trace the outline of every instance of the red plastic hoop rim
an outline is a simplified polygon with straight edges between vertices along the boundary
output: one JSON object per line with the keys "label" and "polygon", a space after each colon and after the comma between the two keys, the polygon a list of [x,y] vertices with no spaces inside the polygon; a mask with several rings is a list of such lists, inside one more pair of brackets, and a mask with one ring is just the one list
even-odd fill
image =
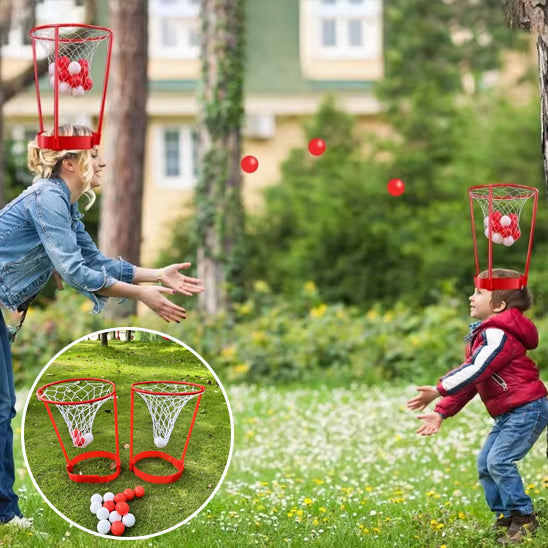
{"label": "red plastic hoop rim", "polygon": [[[68,461],[66,468],[70,479],[75,482],[82,483],[106,483],[112,481],[120,474],[121,468],[121,462],[119,456],[113,453],[105,451],[88,451],[90,452],[80,454]],[[103,476],[95,474],[78,474],[74,473],[74,465],[85,460],[92,459],[94,458],[107,458],[114,461],[116,468],[113,473]]]}
{"label": "red plastic hoop rim", "polygon": [[30,32],[30,36],[35,40],[56,41],[55,37],[47,36],[41,36],[36,33],[39,31],[49,29],[74,28],[91,29],[103,32],[104,35],[80,37],[79,38],[73,37],[63,37],[59,36],[58,42],[68,43],[89,42],[108,39],[112,37],[112,30],[108,28],[104,27],[79,23],[64,23],[62,24],[47,24],[34,27]]}
{"label": "red plastic hoop rim", "polygon": [[[73,379],[66,379],[49,383],[39,388],[36,393],[37,398],[44,403],[55,405],[79,405],[92,403],[110,398],[116,394],[115,384],[111,381],[105,379],[95,378],[77,378]],[[72,382],[76,382],[77,381],[99,381],[111,385],[112,389],[108,394],[88,400],[75,402],[60,402],[46,399],[43,393],[45,389],[53,385]]]}
{"label": "red plastic hoop rim", "polygon": [[[131,390],[139,393],[151,395],[168,396],[177,396],[198,395],[204,393],[205,387],[201,385],[193,383],[188,382],[176,381],[144,381],[131,384]],[[136,387],[140,385],[155,384],[173,384],[191,386],[199,388],[199,390],[195,390],[183,392],[174,392],[168,393],[164,392],[160,392],[138,388]]]}
{"label": "red plastic hoop rim", "polygon": [[[177,481],[181,477],[184,470],[184,461],[178,459],[166,453],[160,451],[150,450],[136,454],[130,462],[130,468],[132,472],[140,478],[151,483],[171,483]],[[139,469],[135,466],[136,462],[147,458],[160,458],[172,464],[178,471],[174,473],[165,476],[150,474]]]}
{"label": "red plastic hoop rim", "polygon": [[499,290],[520,290],[527,286],[527,276],[522,275],[518,278],[481,278],[478,276],[474,276],[474,283],[476,288],[481,289],[485,289],[490,291]]}
{"label": "red plastic hoop rim", "polygon": [[91,135],[77,136],[46,135],[45,132],[39,132],[36,136],[37,145],[42,149],[57,150],[89,150],[100,144],[101,136],[99,133],[93,131]]}
{"label": "red plastic hoop rim", "polygon": [[474,199],[489,199],[491,196],[489,193],[485,194],[478,193],[479,190],[488,190],[492,188],[505,188],[520,189],[526,192],[522,195],[506,196],[492,196],[492,199],[495,200],[517,200],[521,199],[525,200],[538,195],[538,189],[531,186],[507,183],[494,183],[496,184],[479,185],[469,188],[468,191],[469,196]]}

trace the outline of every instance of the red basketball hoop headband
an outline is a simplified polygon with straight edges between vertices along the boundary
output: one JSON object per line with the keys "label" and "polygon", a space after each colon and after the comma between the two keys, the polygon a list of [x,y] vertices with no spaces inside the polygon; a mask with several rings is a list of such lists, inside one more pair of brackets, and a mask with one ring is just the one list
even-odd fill
{"label": "red basketball hoop headband", "polygon": [[[50,383],[39,388],[36,394],[38,399],[44,403],[67,462],[66,466],[70,480],[81,483],[103,483],[111,481],[119,475],[121,467],[119,449],[117,403],[116,389],[114,383],[105,379],[91,378],[80,378],[57,381]],[[72,446],[77,449],[83,449],[94,441],[92,429],[99,408],[112,397],[114,408],[114,423],[115,453],[102,450],[96,450],[78,454],[70,459],[61,435],[49,406],[53,405],[59,410],[67,426]],[[101,458],[113,460],[115,465],[114,471],[104,475],[75,473],[73,466],[85,460]]]}
{"label": "red basketball hoop headband", "polygon": [[[92,148],[100,143],[102,125],[106,96],[112,46],[112,32],[109,28],[80,24],[56,24],[35,27],[30,32],[32,46],[40,130],[37,136],[37,143],[40,148],[56,150],[83,150]],[[74,105],[69,105],[68,99],[83,97],[93,88],[102,89],[96,129],[90,136],[67,136],[59,135],[59,99],[62,95],[65,114],[78,113]],[[105,57],[105,74],[100,82],[100,71],[92,72],[92,62],[94,54],[102,44],[106,45],[106,51],[100,54]],[[42,54],[46,55],[48,62],[48,78],[40,81],[38,71],[38,57],[37,44],[40,44]],[[53,89],[53,112],[44,113],[42,101],[42,95],[48,96]],[[44,114],[49,117],[53,116],[53,135],[46,135],[44,129]],[[41,87],[47,89],[42,94]],[[99,82],[94,82],[93,77],[97,78]]]}
{"label": "red basketball hoop headband", "polygon": [[[509,184],[492,184],[472,187],[468,189],[476,270],[475,287],[490,290],[497,290],[520,289],[526,286],[528,277],[538,199],[538,191],[535,187]],[[519,278],[493,278],[493,267],[495,248],[497,248],[497,257],[501,256],[503,250],[515,246],[521,248],[525,254],[525,264],[522,269],[523,273]],[[524,236],[520,224],[521,217],[525,217],[524,208],[531,198],[533,209],[526,211],[531,220],[529,233]],[[481,269],[478,247],[482,253],[487,252],[487,266]],[[481,212],[481,223],[476,224],[475,209]],[[479,278],[481,270],[487,270],[488,274],[487,278]],[[482,234],[478,239],[477,233]]]}

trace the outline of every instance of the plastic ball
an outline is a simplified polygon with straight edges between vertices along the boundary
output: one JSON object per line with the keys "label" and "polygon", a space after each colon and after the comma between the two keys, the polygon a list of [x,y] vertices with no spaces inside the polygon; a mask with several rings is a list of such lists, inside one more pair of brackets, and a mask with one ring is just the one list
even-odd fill
{"label": "plastic ball", "polygon": [[95,501],[90,504],[90,511],[92,514],[96,514],[97,512],[102,506],[101,502],[99,502]]}
{"label": "plastic ball", "polygon": [[51,77],[52,76],[55,74],[55,63],[53,62],[48,65],[48,73]]}
{"label": "plastic ball", "polygon": [[97,531],[102,534],[107,534],[110,532],[111,528],[111,524],[108,520],[104,519],[100,520],[97,524]]}
{"label": "plastic ball", "polygon": [[74,88],[82,85],[82,79],[80,75],[71,75],[67,80],[68,83]]}
{"label": "plastic ball", "polygon": [[72,97],[73,96],[79,97],[84,95],[85,93],[85,91],[83,87],[82,86],[79,86],[72,88],[71,93]]}
{"label": "plastic ball", "polygon": [[69,84],[66,82],[59,82],[59,85],[58,90],[60,94],[68,95],[71,93],[71,89],[70,84]]}
{"label": "plastic ball", "polygon": [[123,516],[129,512],[129,506],[127,502],[120,502],[116,504],[116,512],[122,516]]}
{"label": "plastic ball", "polygon": [[502,243],[504,238],[503,238],[502,234],[496,232],[492,234],[492,239],[493,243],[497,244],[501,244]]}
{"label": "plastic ball", "polygon": [[122,517],[122,523],[123,523],[125,527],[132,527],[135,523],[135,517],[132,513],[128,513]]}
{"label": "plastic ball", "polygon": [[134,493],[136,497],[142,497],[145,493],[145,489],[141,486],[139,485],[134,488]]}
{"label": "plastic ball", "polygon": [[109,515],[109,520],[112,524],[113,523],[117,521],[121,521],[122,517],[119,513],[115,511],[111,511]]}
{"label": "plastic ball", "polygon": [[126,500],[132,500],[134,497],[134,493],[132,489],[128,488],[124,490],[123,493],[126,497]]}
{"label": "plastic ball", "polygon": [[483,221],[484,227],[488,227],[490,223],[489,217],[487,216],[485,216]]}
{"label": "plastic ball", "polygon": [[308,145],[308,149],[311,154],[317,156],[321,155],[325,152],[326,148],[326,146],[325,141],[319,138],[315,138],[311,139]]}
{"label": "plastic ball", "polygon": [[114,493],[110,492],[108,492],[104,494],[103,499],[105,501],[110,501],[114,500],[115,496]]}
{"label": "plastic ball", "polygon": [[114,511],[115,509],[115,502],[112,500],[108,500],[104,502],[103,507],[105,507],[110,512]]}
{"label": "plastic ball", "polygon": [[96,493],[91,496],[90,501],[91,503],[96,502],[102,503],[103,502],[103,498],[100,494]]}
{"label": "plastic ball", "polygon": [[387,184],[387,189],[389,193],[393,196],[400,196],[405,190],[405,184],[399,179],[391,179]]}
{"label": "plastic ball", "polygon": [[116,536],[121,536],[124,532],[125,528],[124,524],[120,521],[117,521],[112,523],[111,528],[111,533]]}
{"label": "plastic ball", "polygon": [[91,78],[87,77],[84,80],[83,78],[82,86],[85,91],[89,91],[93,86],[93,81]]}
{"label": "plastic ball", "polygon": [[259,164],[258,160],[254,156],[248,155],[244,157],[243,157],[240,163],[242,170],[247,173],[251,173],[255,172],[258,168]]}
{"label": "plastic ball", "polygon": [[499,221],[502,227],[506,227],[510,226],[511,222],[512,222],[511,218],[507,215],[503,215],[502,217],[501,215],[500,221]]}
{"label": "plastic ball", "polygon": [[103,506],[98,509],[96,513],[97,519],[102,520],[108,520],[110,513],[110,511],[105,507]]}
{"label": "plastic ball", "polygon": [[114,501],[115,503],[124,502],[126,501],[126,497],[124,493],[117,493],[114,498]]}
{"label": "plastic ball", "polygon": [[89,445],[93,440],[94,438],[92,433],[86,433],[85,435],[84,433],[85,446]]}
{"label": "plastic ball", "polygon": [[79,62],[75,61],[73,61],[69,63],[67,67],[68,71],[71,75],[75,75],[80,73],[82,68]]}
{"label": "plastic ball", "polygon": [[166,446],[167,444],[167,440],[161,437],[157,437],[155,438],[154,439],[154,443],[158,448],[162,448]]}
{"label": "plastic ball", "polygon": [[512,245],[513,245],[514,241],[515,241],[513,237],[512,236],[508,236],[503,238],[503,244],[508,247]]}
{"label": "plastic ball", "polygon": [[70,63],[70,59],[66,56],[62,56],[58,58],[58,64],[60,68],[68,68],[68,67]]}

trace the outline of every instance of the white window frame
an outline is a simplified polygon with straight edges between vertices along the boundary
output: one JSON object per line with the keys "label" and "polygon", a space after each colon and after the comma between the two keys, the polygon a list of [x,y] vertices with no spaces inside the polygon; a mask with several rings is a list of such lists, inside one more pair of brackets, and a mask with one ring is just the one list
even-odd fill
{"label": "white window frame", "polygon": [[[160,159],[157,163],[157,171],[154,178],[156,187],[161,189],[182,190],[191,189],[195,187],[197,182],[197,160],[196,156],[197,148],[194,129],[192,125],[162,125],[157,127],[155,140],[157,153],[156,158]],[[178,175],[167,175],[167,166],[166,132],[178,132],[179,137],[178,158],[178,165],[179,171]]]}
{"label": "white window frame", "polygon": [[[358,59],[373,59],[382,56],[382,46],[380,38],[382,29],[382,0],[361,0],[361,2],[349,0],[333,0],[329,3],[324,3],[324,0],[316,0],[315,5],[314,22],[315,30],[312,34],[315,38],[315,50],[319,58],[328,59],[353,60]],[[335,43],[331,45],[323,45],[323,26],[325,21],[334,21],[335,29]],[[350,22],[359,22],[361,25],[362,45],[350,45]]]}
{"label": "white window frame", "polygon": [[[156,58],[179,59],[198,59],[200,51],[199,36],[200,2],[196,0],[150,0],[149,28],[150,32],[150,56]],[[167,35],[165,25],[171,25],[173,34],[176,38],[176,43],[172,45],[164,43],[163,38]]]}

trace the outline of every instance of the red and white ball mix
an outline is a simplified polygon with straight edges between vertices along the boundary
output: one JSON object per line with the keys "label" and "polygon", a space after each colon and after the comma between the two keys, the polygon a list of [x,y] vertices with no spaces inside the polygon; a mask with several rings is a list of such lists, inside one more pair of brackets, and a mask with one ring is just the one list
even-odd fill
{"label": "red and white ball mix", "polygon": [[55,87],[55,76],[57,67],[58,85],[58,91],[62,94],[76,96],[82,96],[93,87],[93,81],[90,76],[89,71],[89,63],[87,59],[70,60],[68,56],[62,56],[58,58],[56,66],[55,61],[49,64],[48,70],[50,83],[53,88]]}
{"label": "red and white ball mix", "polygon": [[139,498],[143,496],[145,492],[143,486],[136,486],[134,490],[130,489],[125,489],[123,493],[119,493],[115,495],[111,492],[107,492],[102,496],[97,493],[91,496],[91,500],[90,511],[98,518],[97,531],[102,534],[106,534],[110,533],[116,536],[121,536],[124,532],[126,528],[132,527],[135,523],[135,516],[129,512],[129,505],[125,500],[132,500],[134,496]]}
{"label": "red and white ball mix", "polygon": [[493,211],[492,213],[484,218],[484,234],[487,239],[491,238],[491,241],[496,244],[502,244],[506,246],[512,246],[521,236],[521,232],[519,226],[519,221],[518,216],[514,213],[504,214],[499,211]]}

